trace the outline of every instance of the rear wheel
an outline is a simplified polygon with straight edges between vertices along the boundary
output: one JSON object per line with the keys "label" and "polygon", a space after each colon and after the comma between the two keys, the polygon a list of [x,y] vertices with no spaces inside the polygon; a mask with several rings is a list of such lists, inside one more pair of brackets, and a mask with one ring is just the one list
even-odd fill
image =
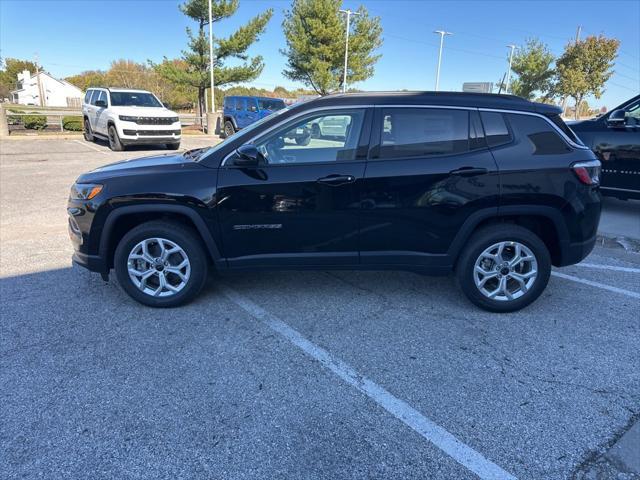
{"label": "rear wheel", "polygon": [[84,118],[84,129],[83,136],[84,134],[84,139],[89,142],[93,142],[94,138],[88,118]]}
{"label": "rear wheel", "polygon": [[519,226],[505,224],[480,230],[471,238],[458,261],[456,272],[459,285],[470,301],[484,309],[495,312],[509,312],[521,309],[537,299],[546,287],[550,275],[551,267],[550,255],[545,245],[539,237],[529,230]]}
{"label": "rear wheel", "polygon": [[186,303],[195,298],[205,284],[208,268],[208,258],[198,237],[194,231],[177,223],[162,221],[152,221],[134,228],[125,235],[117,246],[114,258],[114,265],[118,281],[127,294],[139,302],[152,307],[175,307]]}
{"label": "rear wheel", "polygon": [[111,150],[116,151],[123,151],[125,148],[120,139],[116,130],[115,126],[111,125],[108,129],[108,136],[109,146]]}
{"label": "rear wheel", "polygon": [[233,135],[236,131],[231,121],[227,120],[224,124],[224,133],[227,138]]}

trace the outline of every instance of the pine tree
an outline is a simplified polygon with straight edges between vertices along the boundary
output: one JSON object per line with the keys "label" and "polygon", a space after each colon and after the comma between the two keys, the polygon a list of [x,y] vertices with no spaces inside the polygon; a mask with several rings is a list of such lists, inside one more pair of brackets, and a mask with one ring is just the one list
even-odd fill
{"label": "pine tree", "polygon": [[[287,69],[282,73],[289,79],[302,82],[322,95],[338,90],[342,87],[344,70],[345,34],[345,18],[339,11],[343,0],[294,0],[290,11],[285,12],[283,27],[288,49],[281,51],[287,58]],[[380,17],[370,17],[365,8],[361,6],[352,18],[350,29],[347,80],[348,85],[369,78],[374,74],[374,66],[380,57],[373,52],[382,45]]]}
{"label": "pine tree", "polygon": [[[179,7],[183,13],[197,22],[198,26],[196,33],[187,27],[188,43],[188,50],[183,51],[182,62],[175,62],[165,58],[161,64],[155,65],[157,72],[164,78],[172,83],[196,88],[198,92],[199,115],[203,117],[205,110],[205,89],[210,87],[208,30],[209,20],[208,0],[187,0]],[[214,38],[214,75],[216,87],[253,80],[259,76],[264,66],[262,56],[249,57],[245,52],[254,43],[263,32],[273,13],[271,8],[255,17],[227,38]],[[239,0],[212,0],[212,22],[217,22],[233,15],[238,10]],[[230,58],[237,58],[243,61],[241,65],[230,67],[224,67],[225,61]]]}

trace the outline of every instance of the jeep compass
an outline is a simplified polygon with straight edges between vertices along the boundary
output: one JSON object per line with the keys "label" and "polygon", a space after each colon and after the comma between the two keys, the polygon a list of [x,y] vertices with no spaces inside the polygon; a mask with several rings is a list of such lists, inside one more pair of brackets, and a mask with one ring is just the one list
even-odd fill
{"label": "jeep compass", "polygon": [[[75,249],[73,261],[107,278],[113,268],[120,285],[135,300],[154,307],[173,307],[188,302],[200,292],[211,269],[221,271],[264,269],[399,269],[442,276],[454,271],[460,288],[472,303],[496,313],[519,310],[538,298],[548,283],[551,267],[579,263],[594,247],[600,214],[599,161],[560,119],[558,107],[535,103],[514,96],[464,93],[403,92],[329,95],[280,110],[247,127],[214,147],[114,163],[81,175],[71,189],[68,207],[70,236]],[[341,125],[328,135],[313,135],[304,146],[295,141],[297,130],[314,131],[315,126]]]}

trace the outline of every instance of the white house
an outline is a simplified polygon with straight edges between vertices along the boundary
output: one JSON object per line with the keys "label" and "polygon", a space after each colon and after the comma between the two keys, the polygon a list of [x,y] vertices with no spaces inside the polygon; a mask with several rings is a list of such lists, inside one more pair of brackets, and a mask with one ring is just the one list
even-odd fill
{"label": "white house", "polygon": [[45,72],[40,72],[33,76],[29,71],[25,70],[17,75],[18,83],[18,88],[10,93],[12,102],[17,104],[41,106],[64,107],[80,107],[82,101],[83,93],[80,89],[66,81],[57,79]]}

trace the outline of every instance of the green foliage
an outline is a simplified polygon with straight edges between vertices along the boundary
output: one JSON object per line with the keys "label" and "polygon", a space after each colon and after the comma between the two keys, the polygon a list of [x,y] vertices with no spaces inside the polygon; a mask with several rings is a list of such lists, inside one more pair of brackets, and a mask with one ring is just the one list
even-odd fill
{"label": "green foliage", "polygon": [[[620,43],[617,39],[609,39],[601,35],[597,36],[589,36],[585,40],[568,44],[563,54],[556,62],[557,74],[557,81],[556,90],[560,95],[572,97],[575,101],[575,105],[579,106],[587,95],[592,95],[596,98],[600,98],[603,92],[604,85],[613,73],[613,63],[617,55],[617,51]],[[575,108],[575,119],[579,116],[579,108]]]}
{"label": "green foliage", "polygon": [[0,100],[4,98],[8,98],[11,91],[16,89],[17,83],[17,74],[25,70],[29,70],[33,75],[37,69],[35,63],[27,60],[21,60],[13,58],[5,58],[0,67]]}
{"label": "green foliage", "polygon": [[45,115],[27,115],[21,117],[23,124],[26,129],[40,130],[44,130],[46,128],[46,124],[47,120]]}
{"label": "green foliage", "polygon": [[[205,89],[210,85],[208,32],[204,29],[208,24],[208,0],[188,0],[180,7],[181,11],[198,23],[198,29],[195,33],[187,27],[188,49],[182,52],[182,59],[178,62],[165,58],[161,64],[154,66],[161,77],[174,84],[197,90],[198,96],[199,111],[204,113]],[[259,76],[264,66],[262,56],[250,57],[245,53],[264,31],[274,11],[270,9],[252,18],[248,23],[226,38],[214,38],[214,71],[215,85],[220,86],[253,80]],[[238,0],[213,0],[212,5],[212,19],[214,23],[233,15],[238,7]],[[225,66],[225,62],[231,58],[242,60],[241,65]]]}
{"label": "green foliage", "polygon": [[[338,90],[343,86],[344,58],[346,37],[344,16],[338,12],[343,0],[294,0],[290,11],[286,11],[283,27],[288,49],[281,51],[287,58],[287,68],[283,73],[289,79],[300,81],[322,95]],[[374,66],[380,57],[373,52],[382,45],[380,17],[369,17],[367,10],[362,6],[357,11],[358,15],[353,16],[350,27],[347,84],[362,81],[373,76]]]}
{"label": "green foliage", "polygon": [[551,96],[553,80],[555,72],[552,66],[555,58],[546,45],[537,39],[528,39],[525,45],[521,47],[514,53],[512,65],[512,70],[517,76],[511,83],[510,87],[511,93],[527,99],[532,100],[538,93],[545,97]]}
{"label": "green foliage", "polygon": [[83,116],[64,116],[62,120],[63,129],[69,131],[83,131]]}

